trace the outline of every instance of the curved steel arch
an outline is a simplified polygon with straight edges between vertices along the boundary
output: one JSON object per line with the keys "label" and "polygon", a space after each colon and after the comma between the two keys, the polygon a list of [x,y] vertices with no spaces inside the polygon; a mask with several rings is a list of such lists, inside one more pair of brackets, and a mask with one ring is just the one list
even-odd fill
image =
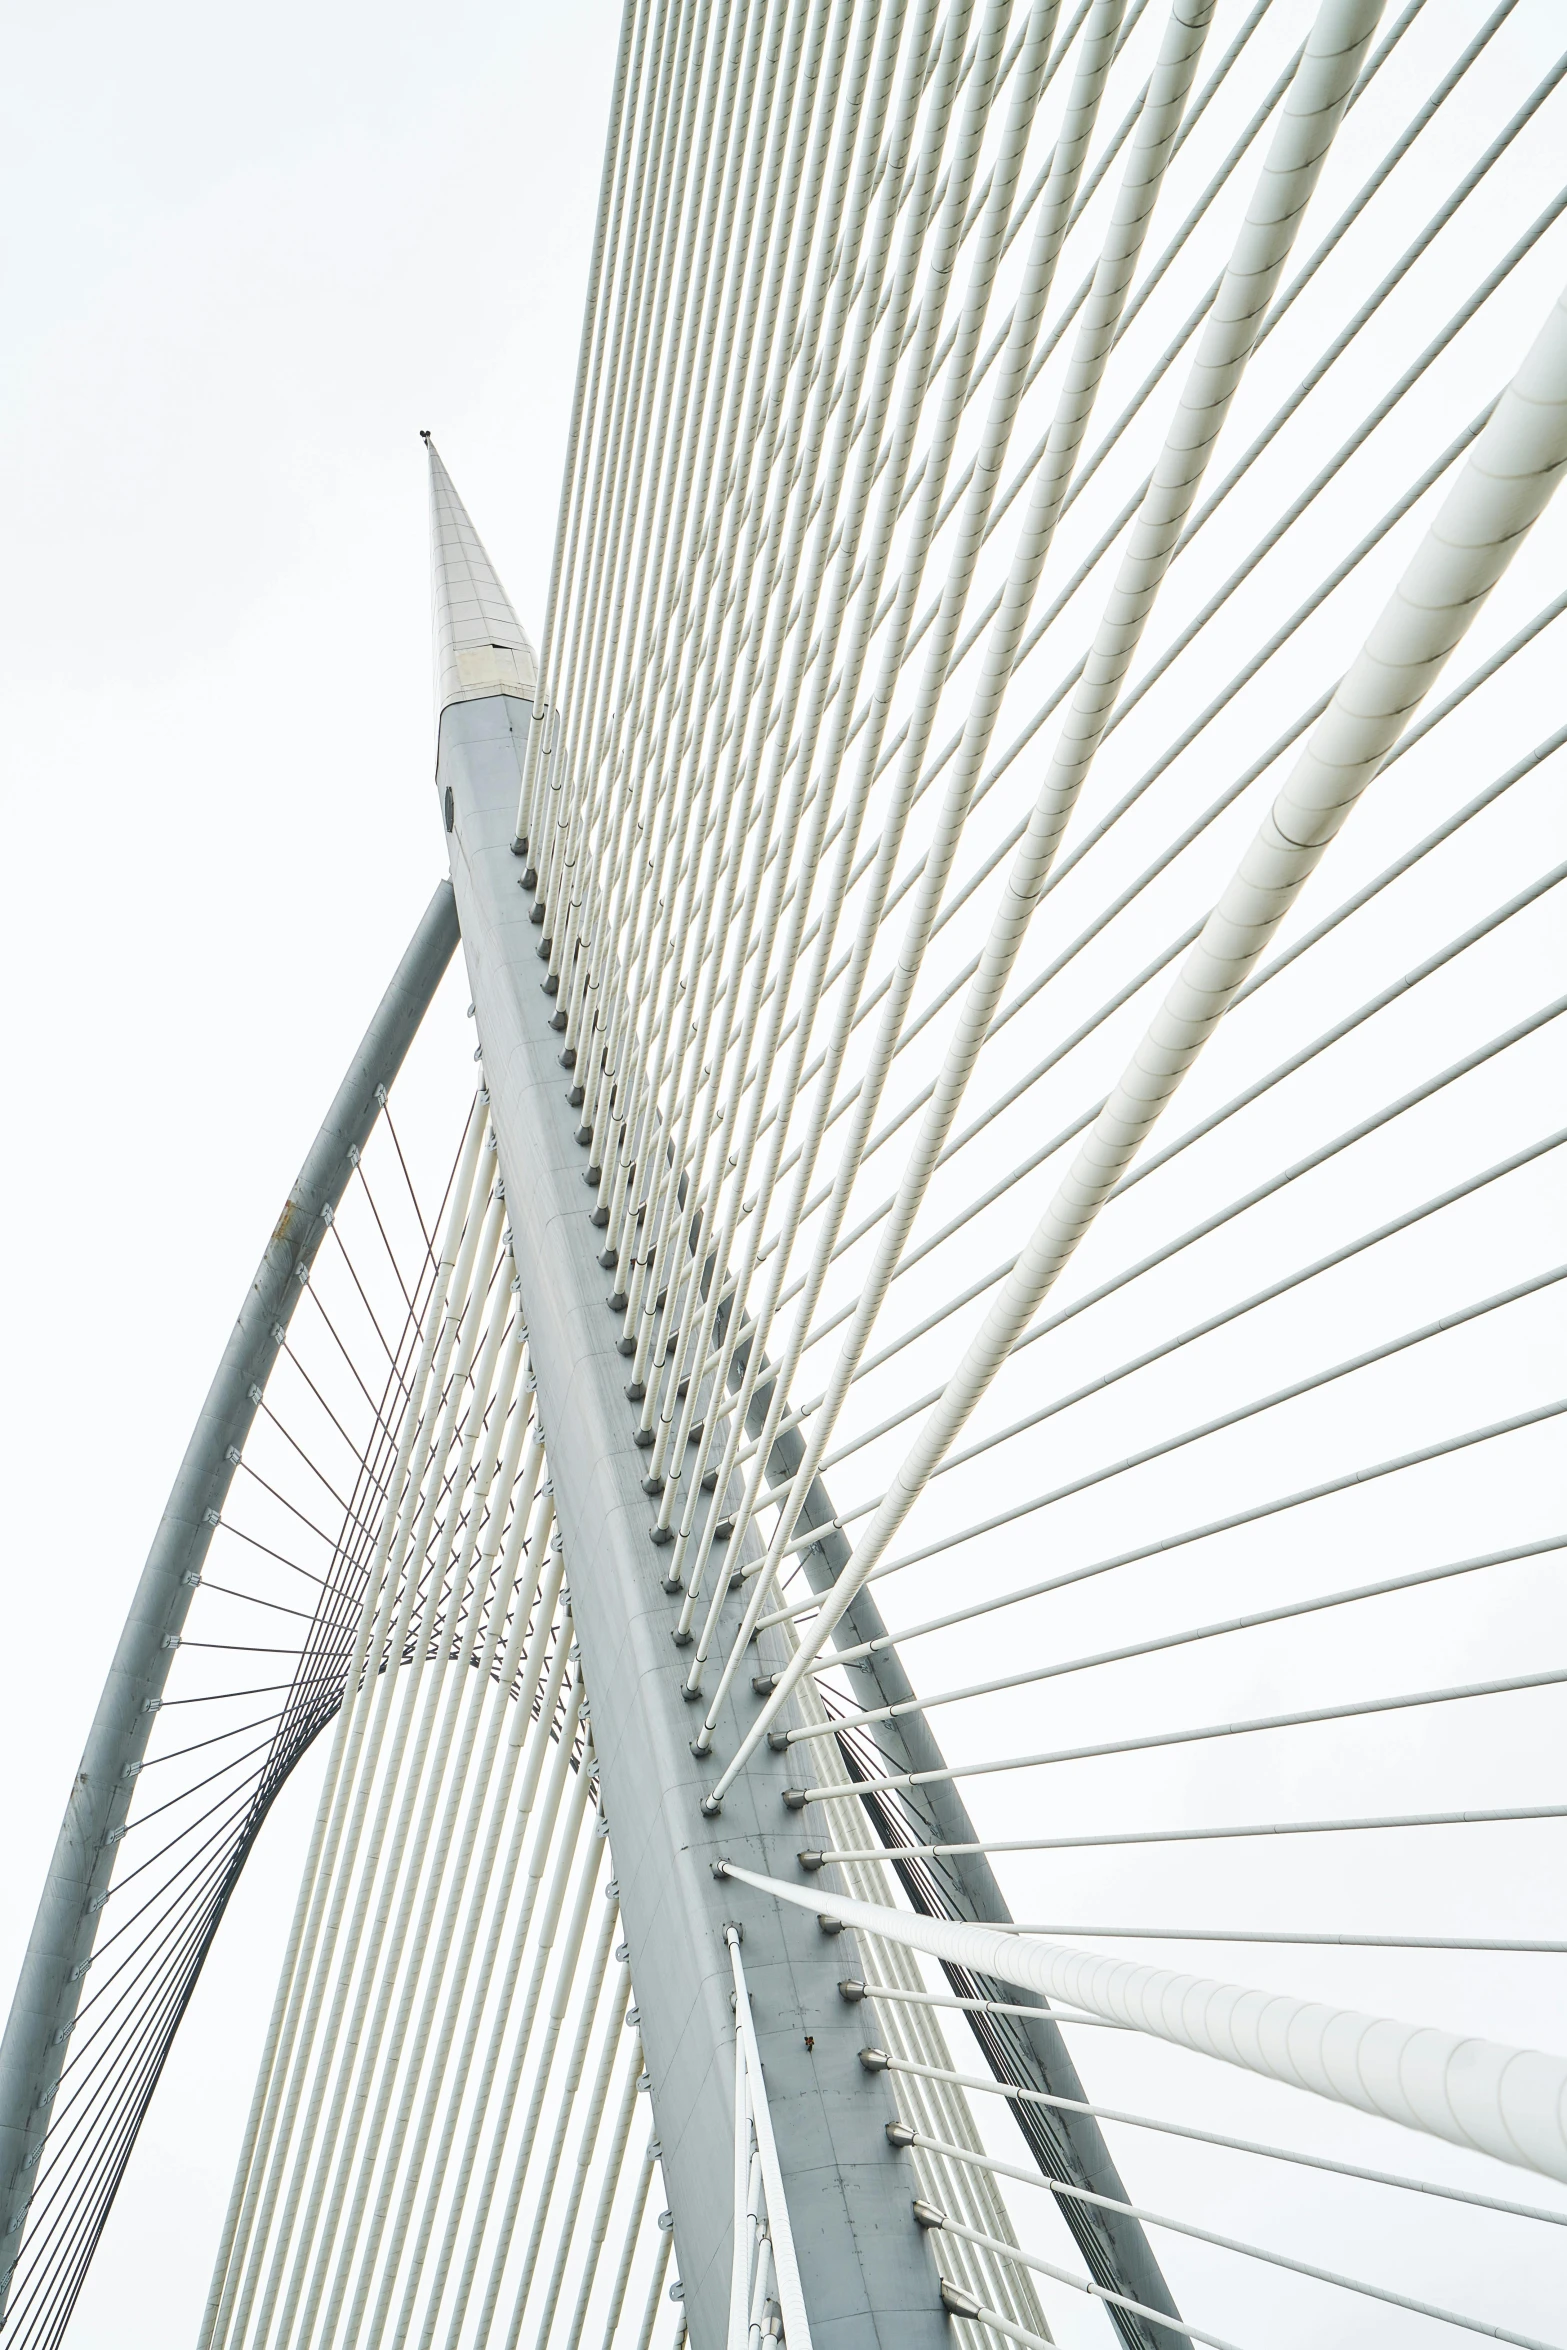
{"label": "curved steel arch", "polygon": [[[0,2321],[22,2244],[35,2174],[49,2128],[51,2103],[65,2064],[117,1845],[201,1568],[269,1374],[331,1220],[458,942],[456,907],[449,883],[438,884],[338,1089],[268,1241],[196,1423],[137,1587],[73,1784],[0,2048],[0,2209],[5,2229]],[[122,2176],[145,2108],[232,1891],[274,1796],[340,1700],[322,1691],[255,1795],[199,1935],[168,1970],[167,2004],[145,2054],[140,2099],[93,2194],[93,2212],[56,2330],[57,2338]]]}

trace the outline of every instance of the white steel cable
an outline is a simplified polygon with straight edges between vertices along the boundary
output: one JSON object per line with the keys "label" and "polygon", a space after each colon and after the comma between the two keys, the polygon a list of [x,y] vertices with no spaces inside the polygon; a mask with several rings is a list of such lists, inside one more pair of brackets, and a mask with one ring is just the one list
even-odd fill
{"label": "white steel cable", "polygon": [[1567,2061],[1288,1998],[1112,1961],[1008,1932],[874,1907],[823,1891],[799,1889],[728,1864],[725,1874],[775,1898],[816,1911],[1004,1982],[1010,1982],[1196,2051],[1557,2179],[1567,2180]]}

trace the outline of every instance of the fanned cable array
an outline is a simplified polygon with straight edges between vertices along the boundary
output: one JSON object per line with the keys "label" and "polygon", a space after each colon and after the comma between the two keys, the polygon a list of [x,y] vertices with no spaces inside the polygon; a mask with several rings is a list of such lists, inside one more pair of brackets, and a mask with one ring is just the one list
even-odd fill
{"label": "fanned cable array", "polygon": [[[1563,1521],[1562,718],[1567,52],[1548,0],[1320,0],[625,0],[548,598],[534,648],[432,444],[438,811],[450,870],[274,1235],[145,1572],[57,1853],[0,2062],[6,2350],[55,2350],[201,1959],[278,1786],[317,1740],[323,1784],[199,2350],[902,2350],[1494,2342],[1561,2350],[1567,2187]],[[460,927],[483,1078],[437,1213],[385,1102]]]}
{"label": "fanned cable array", "polygon": [[[580,1672],[495,1148],[481,1093],[455,1177],[420,1348],[404,1382],[393,1465],[351,1635],[350,1702],[342,1706],[202,2334],[202,2342],[463,2340],[471,2307],[480,2337],[519,2341],[526,2315],[547,2340],[553,2320],[575,2350],[593,2307],[595,2341],[616,2339],[659,2150],[627,2162],[644,2077]],[[598,2276],[613,2223],[619,2268]],[[669,2245],[654,2232],[660,2278]]]}
{"label": "fanned cable array", "polygon": [[[1046,2092],[1005,2074],[1013,1985],[1061,2003],[1113,2155],[1195,2341],[1551,2331],[1562,2206],[1515,2191],[1474,2149],[1564,2180],[1563,2067],[1514,2048],[1560,2043],[1560,1430],[1560,932],[1559,517],[1540,522],[1567,456],[1560,31],[1541,7],[1123,5],[855,6],[627,8],[516,838],[632,1405],[651,1536],[717,1816],[769,1748],[795,1758],[803,1877],[743,1881],[870,1933],[854,1813],[898,1859],[899,1916],[926,1921],[866,1988],[917,2151],[1005,2193],[1027,2253],[945,2191],[921,2197],[961,2323],[1026,2343],[1046,2329],[961,2281],[961,2246],[1094,2296],[1126,2340],[1178,2337],[1101,2269],[1070,2269],[1090,2191],[1050,2165]],[[960,1855],[983,1864],[1055,1971],[1003,1974],[942,1891]],[[980,2036],[995,2079],[902,2052],[899,2034],[931,2012]],[[1218,2029],[1155,2014],[1142,1983],[1278,2019]],[[976,2098],[986,2152],[914,2108],[941,2080]],[[1248,1989],[1178,1988],[1205,1949]],[[1034,2158],[1020,2166],[987,2114],[998,2088]],[[726,1751],[723,1709],[754,1680],[760,1704]],[[1354,2106],[1467,2149],[1410,2148]],[[759,1674],[754,1640],[783,1629],[789,1660]]]}

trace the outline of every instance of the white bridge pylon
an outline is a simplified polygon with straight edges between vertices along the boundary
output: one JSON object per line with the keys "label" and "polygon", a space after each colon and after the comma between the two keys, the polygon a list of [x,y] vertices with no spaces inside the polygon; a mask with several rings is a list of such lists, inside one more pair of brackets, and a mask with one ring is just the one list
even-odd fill
{"label": "white bridge pylon", "polygon": [[[318,1738],[324,1785],[200,2335],[200,2350],[766,2350],[1097,2345],[1507,2342],[1563,2350],[1567,2079],[1563,2034],[1562,1220],[1562,472],[1567,466],[1567,55],[1547,0],[1327,0],[1307,11],[1247,0],[626,0],[546,611],[534,645],[430,442],[441,885],[305,1166],[188,1451],[93,1732],[0,2058],[7,2350],[61,2342],[171,2038],[273,1794]],[[460,943],[479,1088],[456,1136],[401,1132],[396,1075]]]}

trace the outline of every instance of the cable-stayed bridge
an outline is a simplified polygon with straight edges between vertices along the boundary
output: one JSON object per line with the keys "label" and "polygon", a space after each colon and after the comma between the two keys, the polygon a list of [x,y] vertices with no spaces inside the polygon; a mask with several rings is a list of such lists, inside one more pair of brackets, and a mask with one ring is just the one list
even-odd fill
{"label": "cable-stayed bridge", "polygon": [[[1178,0],[627,0],[546,609],[529,637],[432,442],[438,885],[269,1240],[171,1493],[80,1765],[0,2054],[6,2350],[53,2350],[69,2322],[172,2040],[273,1798],[312,1749],[322,1785],[200,2334],[200,2350],[650,2350],[937,2345],[1567,2342],[1562,1516],[1562,511],[1550,502],[1567,458],[1567,53],[1546,2]],[[471,995],[474,1093],[455,1133],[404,1132],[396,1082],[443,981]]]}

